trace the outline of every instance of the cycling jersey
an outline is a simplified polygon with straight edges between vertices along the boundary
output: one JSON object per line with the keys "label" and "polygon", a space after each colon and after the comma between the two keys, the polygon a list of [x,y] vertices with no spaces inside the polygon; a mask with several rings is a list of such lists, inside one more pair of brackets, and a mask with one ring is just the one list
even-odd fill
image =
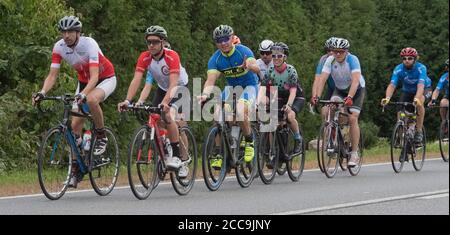
{"label": "cycling jersey", "polygon": [[261,59],[259,59],[256,61],[259,67],[261,72],[260,71],[260,75],[259,75],[261,79],[264,78],[264,77],[266,73],[269,69],[269,67],[273,65],[273,61],[271,61],[268,65]]}
{"label": "cycling jersey", "polygon": [[[361,73],[361,69],[359,59],[354,55],[348,53],[345,59],[342,63],[337,62],[334,56],[329,56],[326,60],[322,72],[326,73],[331,75],[335,84],[336,88],[340,90],[346,90],[351,87],[352,81],[352,74],[357,72]],[[362,73],[359,82],[359,88],[365,88],[365,81]]]}
{"label": "cycling jersey", "polygon": [[244,87],[251,86],[256,86],[259,80],[257,75],[248,69],[244,69],[240,67],[243,63],[245,58],[254,60],[254,55],[252,51],[247,47],[241,44],[235,45],[231,52],[227,54],[222,53],[220,50],[217,50],[210,59],[208,63],[208,73],[223,73],[226,79],[229,86],[240,86]]}
{"label": "cycling jersey", "polygon": [[394,70],[391,80],[391,84],[397,87],[400,81],[402,84],[402,91],[406,93],[416,93],[418,84],[422,84],[426,85],[427,77],[427,69],[422,63],[416,62],[412,69],[408,69],[402,64],[398,65]]}
{"label": "cycling jersey", "polygon": [[[288,64],[284,64],[280,72],[277,70],[274,65],[270,66],[268,71],[265,75],[261,83],[262,86],[276,86],[278,89],[278,94],[280,98],[284,98],[289,97],[291,88],[297,88],[301,90],[302,89],[297,86],[299,79],[296,69],[293,66]],[[298,93],[302,93],[301,91]]]}
{"label": "cycling jersey", "polygon": [[447,98],[449,94],[449,75],[447,71],[446,73],[442,75],[440,79],[436,89],[438,89],[440,91],[445,90],[445,94]]}
{"label": "cycling jersey", "polygon": [[[324,54],[319,61],[317,66],[316,69],[316,75],[320,75],[322,73],[323,67],[326,61],[329,56],[328,54]],[[334,80],[333,79],[331,74],[327,80],[328,89],[330,90],[334,90],[335,88]]]}
{"label": "cycling jersey", "polygon": [[143,72],[148,69],[146,83],[153,84],[155,80],[158,85],[162,90],[166,91],[169,89],[170,81],[169,74],[179,74],[178,86],[186,86],[188,82],[188,76],[185,68],[181,66],[179,55],[175,51],[165,48],[164,49],[163,55],[159,61],[153,59],[151,53],[148,51],[142,53],[139,58],[136,67],[136,72]]}
{"label": "cycling jersey", "polygon": [[63,39],[59,40],[54,46],[52,54],[52,61],[51,68],[60,68],[61,60],[63,59],[69,63],[76,70],[78,74],[78,80],[82,83],[88,83],[90,79],[90,75],[89,68],[94,67],[99,67],[99,81],[108,78],[113,77],[115,74],[114,68],[112,64],[103,54],[96,41],[89,37],[81,36],[77,44],[73,49],[67,46]]}

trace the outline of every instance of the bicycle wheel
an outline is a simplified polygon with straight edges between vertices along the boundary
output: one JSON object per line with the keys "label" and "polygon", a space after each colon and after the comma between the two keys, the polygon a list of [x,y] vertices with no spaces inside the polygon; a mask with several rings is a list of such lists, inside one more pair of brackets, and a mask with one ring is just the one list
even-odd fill
{"label": "bicycle wheel", "polygon": [[324,137],[320,139],[321,143],[320,150],[324,173],[329,178],[333,178],[337,171],[338,167],[338,163],[340,151],[340,147],[338,141],[338,135],[336,126],[330,124],[326,126],[325,125],[321,136]]}
{"label": "bicycle wheel", "polygon": [[136,130],[131,141],[128,153],[127,169],[128,173],[128,179],[131,190],[135,197],[141,200],[147,199],[155,187],[155,182],[158,176],[158,162],[159,157],[155,142],[151,138],[150,133],[147,126],[143,126]]}
{"label": "bicycle wheel", "polygon": [[359,173],[362,167],[363,160],[364,148],[364,137],[361,130],[360,131],[360,136],[358,150],[358,155],[360,156],[360,160],[357,166],[348,168],[349,171],[352,176],[357,176]]}
{"label": "bicycle wheel", "polygon": [[319,135],[317,139],[317,160],[319,168],[322,173],[324,173],[324,168],[322,163],[321,150],[323,142],[324,141],[322,141],[324,137],[323,136],[324,130],[327,124],[325,123],[323,124],[322,124],[319,131]]}
{"label": "bicycle wheel", "polygon": [[[254,155],[253,159],[249,162],[245,162],[244,157],[245,150],[245,146],[239,145],[241,147],[237,148],[238,154],[238,165],[236,168],[236,177],[238,182],[241,187],[246,188],[250,186],[253,181],[255,175],[258,170],[257,161],[258,163],[259,143],[257,140],[257,132],[255,128],[251,128],[252,133],[254,142]],[[244,137],[242,133],[241,134],[238,143],[242,143]]]}
{"label": "bicycle wheel", "polygon": [[179,133],[180,131],[180,152],[182,161],[182,164],[186,166],[188,170],[188,177],[180,178],[176,172],[171,172],[170,175],[171,180],[174,190],[180,195],[186,195],[190,192],[194,185],[196,177],[197,162],[197,145],[194,136],[191,131],[188,127],[181,127]]}
{"label": "bicycle wheel", "polygon": [[[300,153],[300,154],[292,155],[294,148],[295,143],[294,136],[294,132],[290,129],[289,128],[290,132],[288,138],[287,150],[290,157],[290,159],[287,163],[287,170],[289,177],[293,182],[297,182],[300,178],[302,174],[304,169],[305,159],[305,141],[302,141],[302,149]],[[301,134],[300,132],[301,136],[304,136]]]}
{"label": "bicycle wheel", "polygon": [[442,122],[440,128],[440,134],[439,143],[440,151],[442,159],[446,162],[448,162],[449,158],[449,122],[450,121],[446,120]]}
{"label": "bicycle wheel", "polygon": [[394,170],[396,173],[400,173],[402,171],[403,167],[405,161],[407,156],[406,153],[406,145],[404,129],[404,125],[401,123],[397,123],[394,129],[393,134],[391,138],[391,160],[392,166]]}
{"label": "bicycle wheel", "polygon": [[259,175],[264,184],[271,184],[275,177],[278,165],[277,147],[276,140],[275,132],[261,133],[260,145],[261,147],[259,152],[258,163],[258,167]]}
{"label": "bicycle wheel", "polygon": [[96,193],[101,196],[105,196],[111,193],[116,183],[118,178],[120,159],[120,155],[116,138],[112,130],[108,128],[105,128],[105,134],[108,140],[108,143],[105,151],[102,155],[98,156],[94,156],[94,147],[98,138],[94,136],[93,142],[90,153],[90,166],[89,177],[93,188]]}
{"label": "bicycle wheel", "polygon": [[[203,146],[202,163],[202,171],[204,180],[207,187],[210,191],[216,191],[219,189],[225,178],[227,170],[226,167],[227,152],[225,149],[225,141],[222,134],[217,125],[211,128],[208,134]],[[219,145],[216,144],[216,138],[220,138]],[[212,166],[211,167],[212,163],[221,163]]]}
{"label": "bicycle wheel", "polygon": [[38,173],[39,183],[43,193],[49,200],[56,200],[62,197],[67,190],[71,172],[71,165],[73,152],[68,142],[64,132],[59,128],[54,128],[49,130],[41,143],[38,155]]}
{"label": "bicycle wheel", "polygon": [[412,152],[411,157],[414,169],[417,171],[421,171],[425,162],[426,152],[426,136],[425,127],[423,127],[422,130],[423,136],[422,143],[419,145],[413,144],[413,149],[416,150]]}

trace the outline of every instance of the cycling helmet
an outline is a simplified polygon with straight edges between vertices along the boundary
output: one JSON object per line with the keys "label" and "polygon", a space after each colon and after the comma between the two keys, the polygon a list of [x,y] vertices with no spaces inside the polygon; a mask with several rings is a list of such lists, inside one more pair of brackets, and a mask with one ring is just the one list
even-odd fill
{"label": "cycling helmet", "polygon": [[332,40],[331,49],[345,49],[345,50],[349,49],[350,45],[349,41],[346,39],[340,38],[336,38],[333,42]]}
{"label": "cycling helmet", "polygon": [[237,36],[235,34],[232,40],[234,41],[232,42],[234,45],[241,44],[240,38]]}
{"label": "cycling helmet", "polygon": [[414,48],[409,47],[402,49],[402,50],[400,54],[401,57],[409,56],[413,57],[417,57],[418,55],[418,53],[416,49]]}
{"label": "cycling helmet", "polygon": [[78,17],[72,16],[65,16],[59,21],[58,26],[59,30],[62,31],[81,31],[82,25]]}
{"label": "cycling helmet", "polygon": [[233,28],[227,25],[219,25],[213,32],[213,38],[216,40],[220,38],[230,36],[234,34],[234,32]]}
{"label": "cycling helmet", "polygon": [[262,52],[266,52],[271,51],[271,48],[274,44],[274,42],[270,40],[265,40],[261,42],[259,46],[259,51]]}
{"label": "cycling helmet", "polygon": [[289,48],[285,43],[281,42],[275,42],[271,48],[272,51],[276,50],[283,51],[283,52],[287,57],[289,54]]}
{"label": "cycling helmet", "polygon": [[145,37],[151,36],[151,35],[160,37],[162,39],[168,39],[167,32],[163,27],[156,25],[154,26],[150,26],[150,27],[146,29],[145,33]]}
{"label": "cycling helmet", "polygon": [[324,45],[324,48],[328,50],[331,50],[332,48],[333,43],[337,40],[339,39],[336,37],[332,37],[327,40],[326,41]]}

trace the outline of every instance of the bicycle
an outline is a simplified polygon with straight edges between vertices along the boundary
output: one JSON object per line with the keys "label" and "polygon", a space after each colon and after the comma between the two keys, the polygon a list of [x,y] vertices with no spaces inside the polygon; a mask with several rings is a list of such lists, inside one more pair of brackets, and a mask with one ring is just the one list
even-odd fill
{"label": "bicycle", "polygon": [[[402,170],[405,162],[409,162],[410,157],[412,160],[413,166],[416,171],[420,171],[422,168],[425,161],[426,151],[426,136],[425,127],[422,128],[423,136],[422,143],[418,144],[415,143],[414,138],[416,131],[417,108],[413,103],[407,102],[391,102],[387,105],[391,105],[401,106],[402,108],[399,115],[400,117],[395,126],[393,132],[391,139],[391,161],[393,169],[396,173],[400,173]],[[413,112],[408,112],[407,107],[413,108]],[[385,109],[383,106],[383,113]]]}
{"label": "bicycle", "polygon": [[[95,156],[93,153],[97,139],[95,126],[91,114],[84,110],[84,107],[78,106],[81,113],[72,111],[72,105],[75,100],[73,96],[66,94],[67,95],[52,97],[43,97],[37,104],[37,108],[41,113],[45,113],[41,106],[42,101],[55,101],[62,102],[64,106],[63,118],[57,126],[48,130],[41,143],[38,155],[38,176],[40,186],[45,196],[51,200],[56,200],[61,198],[65,193],[69,185],[69,182],[72,177],[76,177],[80,181],[85,174],[89,174],[89,178],[94,191],[101,196],[105,196],[111,193],[117,181],[119,170],[119,151],[115,135],[111,129],[105,127],[105,133],[108,139],[108,144],[105,153],[100,156]],[[90,122],[93,133],[92,142],[88,151],[83,150],[77,143],[75,136],[71,128],[70,121],[71,116],[84,118]],[[72,171],[73,163],[80,170],[77,176]],[[77,160],[72,160],[74,155]]]}
{"label": "bicycle", "polygon": [[[255,155],[251,162],[245,162],[244,157],[245,147],[240,144],[243,139],[240,126],[235,121],[231,122],[225,121],[225,102],[222,102],[222,109],[219,116],[221,117],[210,129],[204,144],[203,146],[202,165],[203,178],[207,187],[210,191],[218,191],[224,180],[227,172],[231,172],[231,169],[235,168],[236,177],[239,184],[242,188],[246,188],[250,186],[256,174],[257,170],[258,146],[258,139],[257,132],[254,126],[251,126],[252,133],[255,145],[254,147]],[[236,93],[233,96],[233,105],[232,112],[236,117]],[[212,161],[221,161],[220,167],[212,167],[211,165]],[[220,140],[220,146],[216,146],[216,138]]]}
{"label": "bicycle", "polygon": [[127,109],[138,113],[142,111],[149,115],[146,124],[135,130],[129,147],[127,164],[128,178],[131,190],[135,197],[141,200],[147,199],[155,188],[158,186],[159,182],[164,180],[167,173],[169,173],[172,185],[176,193],[182,196],[188,194],[194,186],[197,166],[197,146],[194,135],[188,126],[179,126],[180,140],[180,152],[182,161],[182,165],[188,168],[189,174],[185,177],[180,177],[178,173],[179,169],[175,171],[169,171],[166,166],[164,159],[172,154],[170,144],[167,135],[167,130],[161,129],[158,124],[162,120],[166,120],[165,116],[160,107],[142,106],[137,106],[129,105]]}
{"label": "bicycle", "polygon": [[[317,143],[317,156],[319,160],[319,165],[321,165],[323,172],[329,178],[333,178],[337,172],[338,164],[340,165],[341,169],[345,171],[348,170],[352,176],[357,176],[361,169],[363,160],[364,144],[362,131],[360,131],[360,139],[358,148],[360,160],[357,166],[351,167],[347,165],[352,149],[349,132],[349,128],[348,119],[346,123],[341,119],[346,119],[349,115],[343,108],[344,101],[337,102],[326,100],[321,100],[318,102],[328,107],[328,109],[325,122],[321,126]],[[334,116],[332,113],[334,109]]]}
{"label": "bicycle", "polygon": [[[281,165],[285,165],[285,168],[288,173],[289,177],[293,182],[297,182],[303,173],[305,161],[305,141],[302,142],[302,148],[300,153],[293,154],[294,143],[295,143],[293,138],[294,134],[292,130],[289,128],[287,118],[285,114],[283,114],[282,120],[278,123],[277,128],[274,132],[267,132],[261,133],[260,145],[260,154],[258,160],[258,167],[259,175],[264,184],[271,184],[279,170]],[[282,109],[275,109],[276,113],[283,112]],[[268,170],[268,174],[266,174]]]}
{"label": "bicycle", "polygon": [[449,156],[449,111],[449,107],[434,106],[430,106],[429,108],[433,108],[446,109],[446,119],[442,120],[440,125],[439,136],[439,145],[441,156],[444,162],[448,162]]}

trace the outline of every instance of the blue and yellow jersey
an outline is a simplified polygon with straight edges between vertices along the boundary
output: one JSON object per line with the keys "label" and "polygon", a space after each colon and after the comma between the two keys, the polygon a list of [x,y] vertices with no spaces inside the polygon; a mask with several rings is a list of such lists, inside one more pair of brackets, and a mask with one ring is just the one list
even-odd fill
{"label": "blue and yellow jersey", "polygon": [[237,45],[227,54],[222,53],[219,49],[214,54],[210,59],[208,63],[208,73],[222,73],[227,80],[228,86],[240,86],[244,87],[251,86],[256,86],[259,80],[257,75],[247,69],[245,70],[240,67],[243,63],[245,57],[248,60],[255,60],[253,52],[247,47],[241,44]]}
{"label": "blue and yellow jersey", "polygon": [[402,64],[400,64],[395,68],[391,78],[391,84],[397,87],[401,82],[402,86],[402,91],[406,93],[411,93],[413,94],[417,92],[417,88],[418,84],[422,84],[426,85],[427,79],[428,78],[427,74],[427,70],[426,66],[418,62],[416,62],[412,69],[408,69]]}

